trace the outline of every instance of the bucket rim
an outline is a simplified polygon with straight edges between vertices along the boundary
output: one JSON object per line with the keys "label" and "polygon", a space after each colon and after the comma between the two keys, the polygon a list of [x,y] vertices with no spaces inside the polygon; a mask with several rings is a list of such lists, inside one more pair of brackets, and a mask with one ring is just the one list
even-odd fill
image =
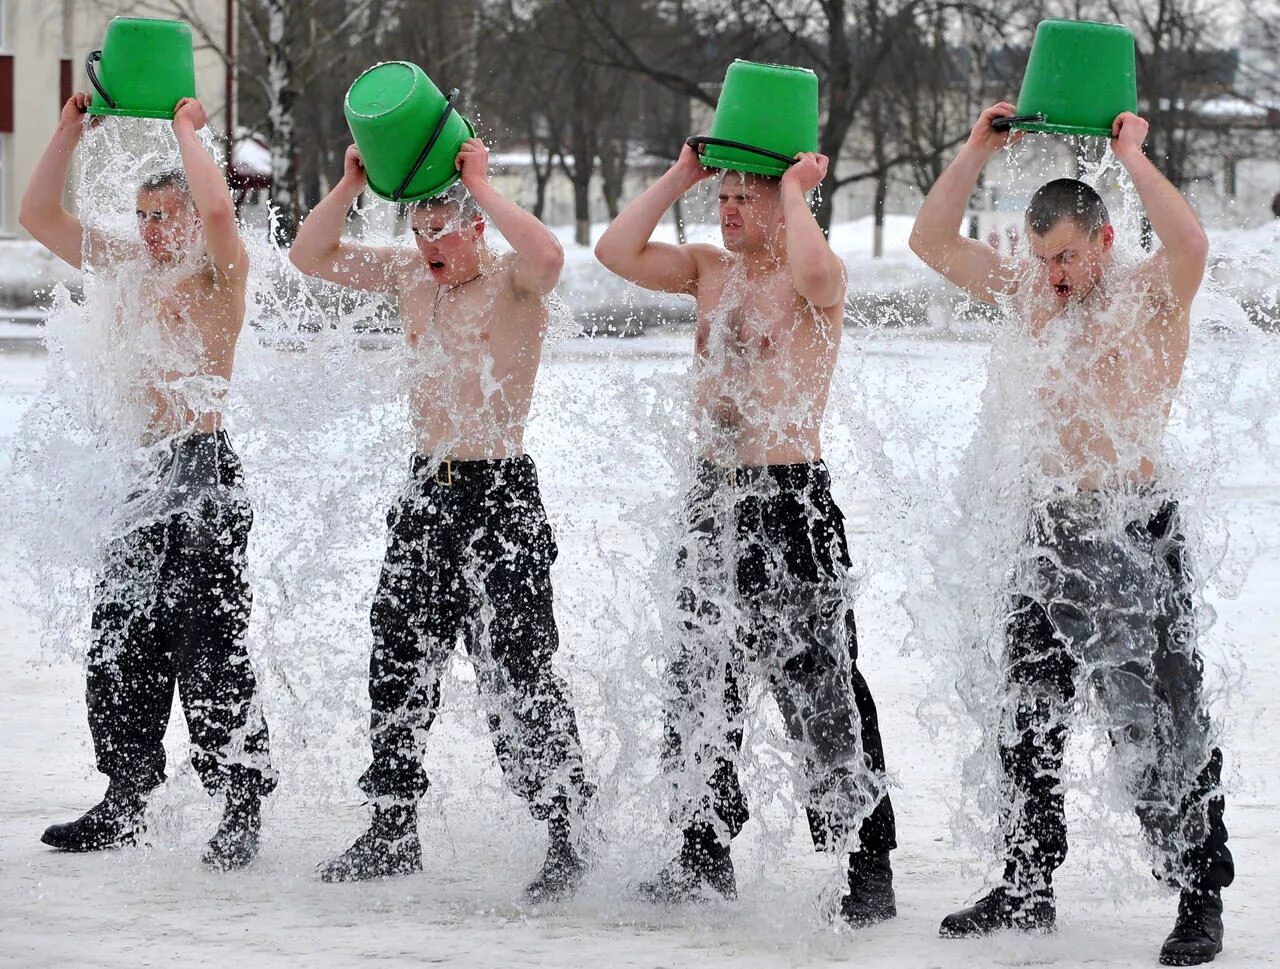
{"label": "bucket rim", "polygon": [[150,24],[161,24],[171,27],[177,27],[183,32],[191,34],[191,26],[183,20],[151,17],[140,17],[119,15],[111,18],[107,24],[107,31],[114,24],[139,24],[143,23]]}
{"label": "bucket rim", "polygon": [[1059,18],[1046,18],[1037,24],[1037,31],[1043,24],[1066,25],[1096,27],[1102,27],[1119,30],[1132,34],[1132,29],[1121,23],[1081,19]]}
{"label": "bucket rim", "polygon": [[789,71],[811,75],[817,77],[816,72],[810,68],[773,62],[759,61],[743,58],[735,58],[732,64],[745,64],[756,66]]}
{"label": "bucket rim", "polygon": [[742,162],[735,160],[717,159],[712,151],[709,149],[698,157],[703,167],[780,178],[787,169],[778,163],[771,164],[767,161],[755,162]]}
{"label": "bucket rim", "polygon": [[1056,124],[1044,122],[1015,123],[1012,127],[1025,132],[1100,137],[1111,138],[1113,129],[1084,125],[1078,125]]}
{"label": "bucket rim", "polygon": [[[401,107],[417,92],[422,81],[427,76],[420,66],[412,62],[401,60],[381,61],[365,69],[351,82],[344,97],[344,109],[355,117],[366,120],[372,120],[384,117],[391,112]],[[413,80],[413,84],[398,103],[387,107],[375,114],[370,114],[359,111],[352,106],[350,99],[351,92],[361,79],[372,72],[388,66],[401,66],[409,68]]]}
{"label": "bucket rim", "polygon": [[92,104],[86,109],[88,114],[96,116],[114,116],[168,120],[172,121],[175,115],[173,108],[166,111],[158,109],[136,109],[123,107],[111,108],[105,105]]}

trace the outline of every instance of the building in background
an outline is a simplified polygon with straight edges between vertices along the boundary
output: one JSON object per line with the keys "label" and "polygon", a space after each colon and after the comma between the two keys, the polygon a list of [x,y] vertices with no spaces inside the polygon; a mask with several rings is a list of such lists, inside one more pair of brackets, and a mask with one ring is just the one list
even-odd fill
{"label": "building in background", "polygon": [[[76,91],[90,89],[83,65],[89,52],[100,47],[107,22],[114,16],[154,16],[156,4],[125,0],[0,0],[0,238],[28,238],[17,222],[18,203],[34,167],[56,128],[62,104]],[[209,112],[211,129],[220,134],[225,126],[226,67],[220,52],[197,36],[195,51],[197,92]],[[202,14],[204,23],[218,26],[224,34],[226,0],[191,0],[191,6]],[[222,46],[222,35],[212,36],[213,45]]]}

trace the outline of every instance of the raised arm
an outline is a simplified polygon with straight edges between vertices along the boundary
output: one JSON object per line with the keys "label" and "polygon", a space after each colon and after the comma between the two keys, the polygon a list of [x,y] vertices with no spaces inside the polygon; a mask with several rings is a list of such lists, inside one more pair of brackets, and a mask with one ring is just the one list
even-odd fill
{"label": "raised arm", "polygon": [[693,149],[685,144],[676,163],[651,186],[624,208],[608,227],[595,247],[595,255],[600,262],[614,273],[644,288],[663,292],[696,294],[699,270],[693,247],[651,242],[651,236],[668,209],[697,183],[714,174],[716,170],[703,167]]}
{"label": "raised arm", "polygon": [[983,111],[960,152],[931,188],[917,216],[909,241],[910,247],[926,264],[978,299],[989,303],[1016,289],[1016,274],[990,246],[962,235],[961,228],[968,201],[983,167],[995,153],[1020,137],[1020,133],[999,132],[991,127],[994,119],[1015,114],[1016,108],[1007,102],[1001,102]]}
{"label": "raised arm", "polygon": [[471,138],[463,144],[456,161],[463,184],[487,216],[516,251],[511,281],[518,294],[542,296],[552,291],[559,281],[564,259],[562,247],[552,232],[534,216],[500,194],[488,181],[488,150],[479,138]]}
{"label": "raised arm", "polygon": [[300,227],[290,251],[290,261],[303,273],[353,288],[395,295],[397,282],[395,268],[401,251],[394,247],[373,247],[343,241],[341,237],[349,210],[366,186],[366,177],[358,150],[353,144],[344,155],[344,175],[330,193],[314,207]]}
{"label": "raised arm", "polygon": [[1113,152],[1131,177],[1153,230],[1163,246],[1148,260],[1149,271],[1163,275],[1170,292],[1181,307],[1189,307],[1202,281],[1208,254],[1208,238],[1196,214],[1182,194],[1151,162],[1141,150],[1150,126],[1145,120],[1127,111],[1117,117],[1113,125]]}
{"label": "raised arm", "polygon": [[832,251],[807,201],[807,193],[820,184],[827,172],[829,162],[826,156],[812,153],[801,153],[782,177],[780,186],[785,222],[785,233],[788,262],[795,287],[799,295],[818,307],[826,309],[843,303],[846,281],[844,264]]}
{"label": "raised arm", "polygon": [[77,92],[63,106],[58,126],[50,143],[37,163],[20,205],[19,222],[33,237],[61,259],[77,269],[82,267],[84,240],[83,224],[62,206],[71,159],[81,139],[84,123],[83,116],[90,102],[90,95]]}
{"label": "raised arm", "polygon": [[244,277],[248,271],[248,255],[238,231],[235,207],[221,168],[201,143],[197,133],[208,121],[202,103],[193,98],[183,98],[177,105],[172,123],[190,193],[200,218],[207,251],[214,265],[221,274],[228,277]]}

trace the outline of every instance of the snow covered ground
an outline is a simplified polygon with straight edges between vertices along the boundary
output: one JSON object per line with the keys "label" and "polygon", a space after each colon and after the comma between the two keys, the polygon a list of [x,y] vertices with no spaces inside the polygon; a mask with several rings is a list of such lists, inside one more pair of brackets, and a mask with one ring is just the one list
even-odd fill
{"label": "snow covered ground", "polygon": [[[626,885],[662,858],[665,846],[611,840],[580,896],[563,905],[536,911],[521,905],[520,888],[541,860],[542,833],[500,784],[464,663],[455,664],[428,760],[437,780],[423,810],[424,874],[370,885],[324,885],[313,866],[350,842],[366,818],[353,782],[363,764],[363,721],[288,723],[294,712],[308,717],[358,707],[368,641],[360,609],[309,630],[309,649],[335,657],[345,679],[333,684],[293,681],[270,660],[271,643],[258,642],[283,781],[267,808],[261,859],[248,871],[227,875],[204,871],[197,857],[217,818],[184,761],[185,731],[176,710],[170,731],[171,781],[156,799],[151,848],[83,856],[54,854],[37,841],[45,824],[73,817],[99,797],[104,783],[93,770],[79,665],[64,658],[42,659],[35,622],[0,579],[0,964],[18,966],[273,966],[644,967],[957,967],[1037,965],[1099,969],[1152,965],[1177,903],[1149,889],[1132,894],[1095,881],[1087,862],[1092,848],[1079,834],[1059,879],[1060,930],[1053,937],[951,942],[937,938],[938,919],[977,894],[985,862],[952,845],[948,801],[957,784],[955,743],[928,735],[915,715],[931,672],[925,658],[900,654],[907,624],[897,598],[910,577],[906,545],[871,533],[876,487],[852,460],[844,432],[828,434],[828,458],[863,576],[858,608],[863,668],[877,698],[895,794],[901,849],[894,855],[900,916],[863,932],[836,931],[817,911],[831,863],[813,854],[786,798],[771,800],[749,782],[757,813],[735,845],[741,897],[737,903],[659,912],[634,899]],[[617,399],[686,369],[691,340],[677,333],[630,340],[570,340],[551,349],[528,434],[561,550],[555,576],[563,644],[558,663],[574,685],[585,742],[594,765],[619,784],[648,765],[615,764],[618,703],[605,692],[612,670],[629,675],[617,621],[628,595],[604,581],[619,574],[611,553],[648,562],[625,515],[673,491],[670,470],[645,448],[626,448],[629,414]],[[1230,794],[1227,818],[1240,875],[1227,896],[1225,967],[1280,964],[1274,919],[1280,903],[1280,754],[1273,719],[1280,711],[1280,474],[1264,462],[1243,458],[1228,468],[1224,515],[1267,547],[1234,600],[1217,602],[1222,635],[1243,644],[1247,677],[1228,710]],[[971,433],[987,355],[984,345],[851,331],[842,353],[866,384],[904,408],[907,422],[954,457]],[[19,341],[0,349],[0,446],[7,442],[43,382],[47,359],[37,347]],[[381,531],[369,526],[362,546],[349,551],[351,602],[367,604],[381,551]],[[327,687],[349,698],[347,705],[316,710],[288,693]],[[258,508],[257,534],[267,537],[292,508],[284,500]],[[12,573],[8,539],[0,551],[0,576]],[[1280,353],[1276,342],[1271,359],[1250,361],[1273,375]],[[254,477],[254,447],[245,447],[247,472]],[[605,831],[630,829],[605,817]]]}

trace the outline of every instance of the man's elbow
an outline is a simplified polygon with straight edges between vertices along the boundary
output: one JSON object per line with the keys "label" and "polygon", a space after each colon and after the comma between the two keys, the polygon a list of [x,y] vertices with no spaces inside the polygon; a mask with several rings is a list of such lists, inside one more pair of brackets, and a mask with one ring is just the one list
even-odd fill
{"label": "man's elbow", "polygon": [[288,251],[288,257],[291,264],[302,273],[308,275],[315,275],[316,262],[313,255],[307,251],[305,245],[300,245],[296,239]]}
{"label": "man's elbow", "polygon": [[615,251],[607,235],[601,237],[594,248],[594,254],[597,261],[607,268],[614,269]]}
{"label": "man's elbow", "polygon": [[1189,237],[1186,244],[1189,256],[1202,264],[1207,262],[1210,246],[1208,235],[1202,227],[1198,227],[1197,231]]}
{"label": "man's elbow", "polygon": [[554,240],[539,254],[538,263],[539,274],[553,281],[553,285],[558,282],[563,270],[565,261],[564,251],[558,240]]}
{"label": "man's elbow", "polygon": [[39,208],[31,204],[25,197],[20,204],[18,216],[18,224],[34,237],[39,235],[40,229],[48,223],[47,213],[42,213]]}
{"label": "man's elbow", "polygon": [[929,250],[929,243],[926,236],[917,223],[913,227],[908,240],[908,245],[911,251],[923,260],[927,261],[926,255]]}

